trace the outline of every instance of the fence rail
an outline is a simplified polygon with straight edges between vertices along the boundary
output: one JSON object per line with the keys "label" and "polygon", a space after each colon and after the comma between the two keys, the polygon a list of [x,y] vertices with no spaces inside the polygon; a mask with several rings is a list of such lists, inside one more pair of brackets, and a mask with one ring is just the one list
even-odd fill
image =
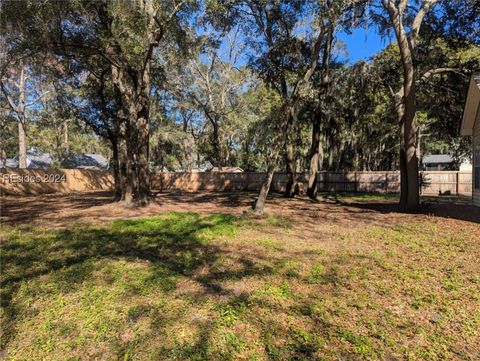
{"label": "fence rail", "polygon": [[[2,194],[37,194],[58,192],[63,193],[102,190],[111,189],[113,185],[113,176],[108,172],[85,170],[57,169],[59,170],[0,169],[0,190]],[[206,172],[202,173],[154,173],[151,177],[151,185],[153,190],[164,191],[258,191],[265,177],[265,173],[233,173]],[[319,172],[318,177],[318,187],[320,191],[349,192],[396,193],[400,191],[399,172]],[[450,194],[472,195],[472,172],[444,171],[423,171],[421,175],[422,184],[421,191],[426,195]],[[276,173],[273,178],[271,189],[281,193],[285,188],[287,177],[284,173]],[[298,179],[301,188],[305,189],[307,185],[308,174],[299,174]]]}

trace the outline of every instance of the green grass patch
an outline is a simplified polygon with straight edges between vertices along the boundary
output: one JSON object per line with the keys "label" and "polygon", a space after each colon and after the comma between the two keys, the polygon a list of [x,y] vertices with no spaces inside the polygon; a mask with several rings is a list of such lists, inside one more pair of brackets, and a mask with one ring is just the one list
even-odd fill
{"label": "green grass patch", "polygon": [[[169,213],[156,217],[115,221],[101,226],[77,226],[70,229],[52,230],[37,228],[27,231],[14,228],[6,229],[2,245],[1,304],[2,357],[9,360],[53,359],[87,359],[154,360],[381,360],[390,358],[405,359],[475,359],[474,351],[479,336],[480,308],[478,265],[478,236],[473,229],[452,230],[427,220],[398,225],[370,226],[353,230],[319,225],[317,234],[330,234],[327,240],[301,234],[302,229],[280,217],[237,217],[221,214]],[[281,237],[287,230],[289,234],[287,242]]]}

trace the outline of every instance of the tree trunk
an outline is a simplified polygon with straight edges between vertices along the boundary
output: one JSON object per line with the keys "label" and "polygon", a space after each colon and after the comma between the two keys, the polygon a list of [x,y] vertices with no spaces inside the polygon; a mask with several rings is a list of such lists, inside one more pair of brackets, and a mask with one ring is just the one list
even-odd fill
{"label": "tree trunk", "polygon": [[403,88],[395,96],[396,101],[397,115],[400,121],[400,162],[401,184],[400,209],[403,211],[413,211],[417,210],[420,204],[419,185],[419,174],[418,161],[416,153],[416,136],[417,132],[416,121],[416,99],[415,76],[412,54],[407,42],[403,41],[401,48],[402,60],[404,71],[404,81]]}
{"label": "tree trunk", "polygon": [[278,151],[275,151],[274,154],[268,163],[266,176],[262,185],[257,199],[253,207],[254,211],[258,213],[263,213],[266,201],[270,188],[274,173],[278,158]]}
{"label": "tree trunk", "polygon": [[27,168],[27,148],[26,144],[25,117],[25,70],[23,65],[21,68],[19,86],[19,90],[18,117],[18,132],[19,154],[19,161],[18,166],[21,170]]}
{"label": "tree trunk", "polygon": [[122,202],[129,206],[134,204],[142,206],[147,205],[150,199],[149,149],[149,95],[150,91],[149,70],[148,64],[146,69],[142,74],[132,78],[131,75],[136,70],[112,67],[112,77],[121,94],[123,103],[128,111],[128,120],[125,128],[126,132],[125,136],[126,150],[122,152],[126,158],[123,164],[125,164],[125,178],[124,189],[122,192]]}
{"label": "tree trunk", "polygon": [[317,182],[320,152],[320,137],[322,116],[324,111],[324,105],[329,86],[329,69],[333,40],[333,35],[335,24],[332,23],[329,28],[325,45],[323,51],[321,75],[321,81],[319,93],[319,103],[316,109],[313,117],[312,138],[312,142],[310,152],[310,158],[309,179],[307,193],[308,197],[312,199],[317,199]]}
{"label": "tree trunk", "polygon": [[403,96],[404,91],[402,87],[402,89],[394,95],[395,108],[397,115],[397,119],[399,126],[399,134],[400,142],[399,159],[400,181],[400,198],[399,205],[401,210],[404,211],[406,210],[408,191],[407,172],[406,161],[404,127],[405,110]]}
{"label": "tree trunk", "polygon": [[216,120],[212,122],[213,131],[212,138],[214,156],[216,163],[215,165],[221,170],[224,165],[223,158],[220,143],[220,134],[218,122]]}
{"label": "tree trunk", "polygon": [[285,155],[286,169],[287,181],[284,196],[290,198],[295,196],[295,180],[296,176],[295,171],[295,166],[294,147],[293,143],[294,123],[293,110],[290,106],[287,109],[288,114],[285,115],[286,119],[285,134]]}
{"label": "tree trunk", "polygon": [[21,170],[27,168],[27,159],[26,138],[26,134],[24,126],[24,120],[18,122],[18,131],[19,153],[19,161],[18,166]]}
{"label": "tree trunk", "polygon": [[[419,183],[419,176],[418,161],[416,153],[416,99],[415,76],[415,67],[413,59],[413,53],[422,22],[426,14],[439,0],[435,0],[423,1],[420,6],[408,29],[408,34],[404,22],[404,13],[407,3],[403,2],[397,3],[392,0],[384,0],[383,5],[388,11],[391,24],[395,32],[400,52],[403,69],[403,88],[395,96],[395,101],[399,118],[403,112],[400,123],[401,148],[400,153],[401,189],[400,208],[405,211],[415,211],[420,206]],[[398,107],[399,99],[399,95],[404,95],[401,99],[404,107]]]}
{"label": "tree trunk", "polygon": [[117,201],[121,200],[122,196],[122,189],[121,178],[122,178],[120,169],[119,148],[118,139],[114,138],[111,138],[112,152],[112,162],[111,162],[113,170],[114,180],[114,197]]}
{"label": "tree trunk", "polygon": [[186,116],[187,115],[183,115],[184,119],[183,122],[183,126],[182,131],[183,129],[184,137],[182,142],[183,150],[183,156],[185,163],[186,161],[185,168],[186,172],[192,172],[193,169],[194,157],[195,141],[191,139],[190,135],[188,132],[188,120]]}
{"label": "tree trunk", "polygon": [[419,172],[418,161],[416,151],[416,113],[415,90],[415,85],[413,79],[413,67],[412,70],[412,81],[411,81],[408,93],[406,91],[405,104],[404,131],[405,147],[405,160],[408,192],[405,207],[405,211],[413,211],[417,210],[420,204],[419,187]]}
{"label": "tree trunk", "polygon": [[[395,99],[397,115],[399,121],[400,135],[400,161],[399,165],[400,171],[400,199],[399,206],[402,211],[414,211],[418,209],[420,203],[419,186],[419,170],[417,154],[416,137],[416,122],[415,85],[410,83],[405,86],[402,90],[395,95]],[[403,94],[407,92],[403,89],[407,89],[409,95],[404,97]]]}
{"label": "tree trunk", "polygon": [[138,186],[136,202],[140,205],[147,205],[150,200],[150,183],[149,160],[149,123],[148,114],[149,116],[148,98],[147,98],[140,111],[135,125],[138,127],[138,137],[137,135],[138,142],[136,146],[137,152],[137,178]]}
{"label": "tree trunk", "polygon": [[[262,185],[260,190],[259,195],[253,207],[255,212],[262,213],[264,209],[266,200],[270,187],[273,177],[274,172],[278,161],[280,148],[273,146],[272,153],[271,157],[267,161],[267,171],[265,179]],[[289,122],[289,118],[293,116],[293,109],[286,103],[283,104],[282,120],[278,126],[277,133],[287,128],[287,123]],[[275,140],[280,140],[282,136],[278,136]]]}
{"label": "tree trunk", "polygon": [[7,158],[5,150],[2,147],[0,150],[0,161],[2,165],[1,168],[6,168],[6,160]]}
{"label": "tree trunk", "polygon": [[121,201],[125,206],[133,206],[134,200],[134,188],[135,190],[134,176],[135,172],[133,167],[133,163],[131,158],[128,154],[127,140],[125,139],[122,144],[120,149],[121,151],[121,169],[122,194]]}
{"label": "tree trunk", "polygon": [[63,123],[63,158],[66,159],[67,159],[70,151],[69,146],[68,127],[68,123],[66,119]]}
{"label": "tree trunk", "polygon": [[127,151],[127,126],[124,121],[121,121],[119,125],[119,144],[118,148],[119,154],[119,166],[120,180],[121,196],[120,200],[124,205],[129,206],[133,206],[133,191],[134,187],[133,185],[131,173],[132,171]]}
{"label": "tree trunk", "polygon": [[314,116],[312,132],[312,142],[310,151],[309,172],[307,194],[308,197],[312,199],[316,199],[317,197],[318,188],[317,184],[318,180],[319,162],[320,142],[320,136],[321,126],[320,114],[317,112],[315,112]]}

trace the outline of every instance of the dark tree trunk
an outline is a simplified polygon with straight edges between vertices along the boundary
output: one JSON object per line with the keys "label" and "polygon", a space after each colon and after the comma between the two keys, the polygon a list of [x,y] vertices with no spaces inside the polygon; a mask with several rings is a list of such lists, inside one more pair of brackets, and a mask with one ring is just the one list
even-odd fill
{"label": "dark tree trunk", "polygon": [[405,162],[407,174],[406,180],[408,189],[408,193],[405,208],[406,211],[416,211],[420,205],[419,178],[419,171],[416,147],[416,117],[415,86],[414,82],[411,82],[411,88],[405,98],[404,138],[405,140]]}
{"label": "dark tree trunk", "polygon": [[121,161],[125,166],[125,178],[124,187],[122,191],[122,201],[125,205],[130,206],[134,204],[142,206],[147,205],[150,199],[149,149],[149,95],[150,91],[149,70],[149,65],[143,73],[139,74],[134,69],[128,68],[127,69],[112,67],[112,74],[115,84],[121,93],[122,101],[128,111],[128,118],[125,130],[125,148],[122,152],[126,159]]}
{"label": "dark tree trunk", "polygon": [[120,171],[119,146],[117,138],[111,138],[112,152],[112,162],[111,162],[113,170],[114,180],[114,196],[115,200],[120,201],[122,197],[122,190],[121,179],[122,177]]}
{"label": "dark tree trunk", "polygon": [[415,66],[413,58],[413,53],[423,20],[428,11],[439,1],[437,0],[426,0],[420,3],[416,15],[412,19],[409,27],[403,24],[405,19],[404,14],[407,4],[403,2],[398,3],[392,0],[383,0],[383,5],[388,11],[391,24],[395,32],[400,53],[403,70],[403,87],[395,96],[395,103],[400,124],[401,147],[400,154],[401,188],[400,209],[406,211],[413,211],[417,210],[420,204],[420,193],[418,161],[416,153],[416,105]]}
{"label": "dark tree trunk", "polygon": [[120,166],[121,180],[122,192],[121,201],[124,205],[129,206],[133,206],[134,200],[134,192],[135,186],[133,176],[134,178],[134,171],[131,156],[129,157],[127,144],[128,144],[127,138],[129,133],[126,125],[122,125],[122,131],[123,135],[120,139]]}
{"label": "dark tree trunk", "polygon": [[147,205],[150,200],[150,182],[149,159],[149,103],[148,96],[142,105],[141,110],[138,114],[136,125],[138,129],[137,138],[138,142],[135,147],[137,151],[136,153],[137,157],[136,161],[138,189],[137,188],[136,200],[139,205]]}
{"label": "dark tree trunk", "polygon": [[400,199],[399,206],[401,210],[410,212],[417,210],[420,204],[420,196],[419,171],[417,155],[416,134],[417,136],[416,117],[416,93],[413,60],[408,46],[406,46],[401,54],[404,68],[404,83],[402,89],[394,95],[397,118],[399,122],[400,144],[400,162],[399,166],[400,170]]}
{"label": "dark tree trunk", "polygon": [[403,94],[403,87],[399,92],[395,94],[394,98],[395,106],[399,128],[400,147],[399,156],[400,183],[400,198],[399,205],[401,210],[405,211],[407,202],[408,190],[407,174],[406,159],[405,147],[404,124],[404,115],[405,117]]}
{"label": "dark tree trunk", "polygon": [[316,199],[318,190],[317,186],[317,182],[320,152],[320,137],[322,117],[323,117],[325,100],[329,86],[329,68],[331,57],[334,30],[335,24],[331,23],[329,28],[325,44],[323,50],[321,77],[321,81],[319,93],[319,102],[315,110],[315,113],[313,117],[312,136],[312,142],[310,151],[309,170],[309,179],[307,191],[308,198]]}

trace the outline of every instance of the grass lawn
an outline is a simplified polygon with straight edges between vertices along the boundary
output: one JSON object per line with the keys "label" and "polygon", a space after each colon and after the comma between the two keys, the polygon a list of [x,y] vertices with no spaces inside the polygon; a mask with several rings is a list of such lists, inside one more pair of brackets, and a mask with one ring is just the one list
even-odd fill
{"label": "grass lawn", "polygon": [[48,229],[41,227],[4,226],[2,248],[2,357],[13,360],[115,359],[128,360],[267,360],[405,360],[480,360],[480,233],[477,224],[431,217],[411,217],[409,222],[386,224],[356,223],[349,227],[333,221],[299,223],[290,217],[278,215],[259,218],[246,215],[205,214],[169,212],[152,217],[110,221],[100,225],[79,225],[61,229]]}

